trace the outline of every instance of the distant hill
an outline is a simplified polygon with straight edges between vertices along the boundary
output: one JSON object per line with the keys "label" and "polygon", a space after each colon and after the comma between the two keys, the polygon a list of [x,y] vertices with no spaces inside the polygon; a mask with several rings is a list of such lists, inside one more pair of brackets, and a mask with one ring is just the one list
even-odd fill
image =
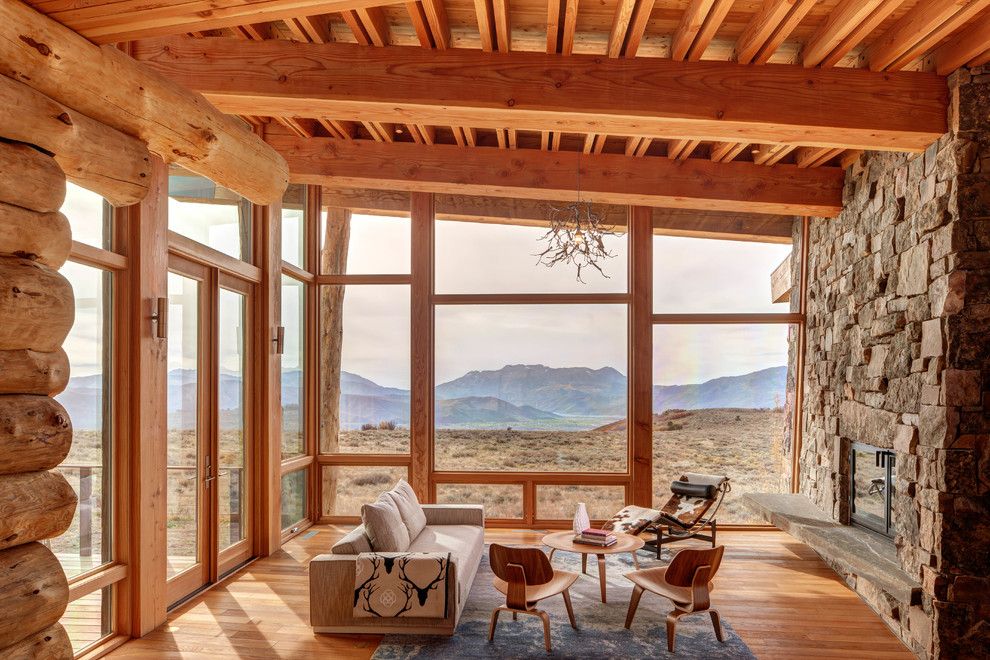
{"label": "distant hill", "polygon": [[[474,423],[487,427],[503,424],[520,428],[541,428],[545,425],[557,425],[570,417],[606,418],[593,423],[592,427],[626,417],[626,376],[612,368],[591,369],[584,367],[554,368],[543,365],[508,365],[498,370],[473,371],[436,387],[438,425],[467,427]],[[717,378],[702,383],[653,387],[653,410],[719,408],[772,408],[783,404],[786,385],[787,367],[779,366],[742,375]],[[386,420],[409,425],[409,391],[402,389],[382,386],[357,374],[342,371],[342,423],[346,429]],[[66,390],[56,398],[68,409],[75,429],[98,429],[101,419],[102,381],[99,376],[72,377]],[[171,425],[189,428],[195,423],[196,372],[189,370],[174,370],[168,374],[168,406]],[[282,382],[282,401],[287,408],[298,406],[302,390],[301,371],[284,372]],[[240,404],[238,376],[225,372],[221,376],[221,410],[232,410]],[[184,419],[179,419],[181,410],[192,412]]]}
{"label": "distant hill", "polygon": [[472,371],[454,380],[436,386],[437,397],[441,399],[464,397],[495,397],[518,406],[526,405],[563,415],[600,416],[624,415],[626,408],[626,376],[611,367],[592,369],[584,367],[553,368],[542,365],[518,365],[506,365],[499,370]]}
{"label": "distant hill", "polygon": [[699,384],[660,386],[654,386],[653,399],[653,410],[660,412],[670,409],[735,408],[773,408],[784,404],[786,389],[787,366],[773,367],[742,375],[716,378]]}

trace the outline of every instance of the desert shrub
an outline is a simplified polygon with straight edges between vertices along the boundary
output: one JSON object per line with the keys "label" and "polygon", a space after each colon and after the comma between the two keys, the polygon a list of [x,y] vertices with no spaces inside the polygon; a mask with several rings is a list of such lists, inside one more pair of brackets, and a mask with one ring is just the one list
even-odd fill
{"label": "desert shrub", "polygon": [[674,431],[681,430],[684,428],[683,424],[678,424],[668,419],[666,427],[662,427],[657,430],[666,431]]}
{"label": "desert shrub", "polygon": [[377,429],[382,430],[387,430],[391,431],[396,429],[396,423],[393,421],[389,421],[383,420],[379,422]]}
{"label": "desert shrub", "polygon": [[363,431],[367,431],[374,430],[378,427],[374,424],[369,423],[365,423],[361,425],[361,430]]}
{"label": "desert shrub", "polygon": [[735,417],[735,421],[741,421],[741,417],[740,415],[736,415]]}
{"label": "desert shrub", "polygon": [[392,478],[391,474],[380,472],[370,472],[365,474],[357,476],[352,479],[352,484],[359,487],[376,486],[387,486],[391,484]]}

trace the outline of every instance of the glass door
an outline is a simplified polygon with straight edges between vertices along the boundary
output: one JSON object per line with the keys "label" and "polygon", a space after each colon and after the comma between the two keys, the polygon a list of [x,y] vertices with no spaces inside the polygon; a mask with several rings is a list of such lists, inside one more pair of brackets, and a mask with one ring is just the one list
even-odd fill
{"label": "glass door", "polygon": [[168,429],[167,454],[167,573],[169,602],[174,602],[204,586],[210,580],[209,543],[208,526],[204,524],[208,517],[207,468],[209,437],[207,408],[205,402],[209,387],[205,342],[208,334],[204,329],[209,316],[206,293],[209,273],[207,269],[183,262],[170,261],[168,280],[167,360],[167,407]]}
{"label": "glass door", "polygon": [[249,289],[244,283],[221,275],[218,299],[217,329],[218,393],[218,437],[216,477],[217,507],[217,528],[219,559],[218,574],[222,575],[246,560],[252,555],[248,532],[249,518],[248,485],[249,481],[250,427],[246,404],[249,385],[248,334],[247,330]]}
{"label": "glass door", "polygon": [[249,559],[253,552],[249,534],[251,427],[247,404],[250,399],[249,323],[251,285],[207,267],[173,255],[169,260],[168,371],[168,495],[167,555],[168,601],[174,605]]}

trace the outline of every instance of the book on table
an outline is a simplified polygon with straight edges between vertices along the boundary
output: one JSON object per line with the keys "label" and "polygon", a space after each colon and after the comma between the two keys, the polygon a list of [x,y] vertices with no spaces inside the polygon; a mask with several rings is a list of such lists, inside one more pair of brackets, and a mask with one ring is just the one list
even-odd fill
{"label": "book on table", "polygon": [[573,538],[574,542],[587,545],[591,545],[601,547],[607,547],[616,543],[617,539],[615,535],[606,530],[587,528]]}

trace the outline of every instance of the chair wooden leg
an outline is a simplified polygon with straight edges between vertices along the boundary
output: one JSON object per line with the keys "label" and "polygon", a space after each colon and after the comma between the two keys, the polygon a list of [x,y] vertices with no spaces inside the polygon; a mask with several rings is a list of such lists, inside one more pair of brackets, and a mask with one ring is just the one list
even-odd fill
{"label": "chair wooden leg", "polygon": [[716,636],[719,641],[724,643],[724,638],[722,626],[721,626],[719,613],[715,609],[709,610]]}
{"label": "chair wooden leg", "polygon": [[489,642],[493,641],[495,631],[500,612],[502,608],[496,608],[492,613],[489,630]]}
{"label": "chair wooden leg", "polygon": [[514,611],[512,613],[513,621],[517,621],[518,619],[518,613]]}
{"label": "chair wooden leg", "polygon": [[637,553],[638,552],[634,551],[631,553],[635,569],[639,571],[639,565]]}
{"label": "chair wooden leg", "polygon": [[625,628],[630,628],[639,603],[644,590],[645,589],[637,584],[634,588],[630,601],[626,619],[625,622]]}
{"label": "chair wooden leg", "polygon": [[577,629],[576,621],[569,593],[569,589],[565,589],[562,593],[568,615],[572,628]]}
{"label": "chair wooden leg", "polygon": [[551,652],[550,622],[549,615],[544,611],[539,611],[538,614],[543,622],[545,646],[547,652]]}
{"label": "chair wooden leg", "polygon": [[666,625],[668,645],[668,649],[670,653],[674,653],[675,651],[676,628],[678,619],[687,613],[679,610],[674,610],[667,615],[666,620]]}
{"label": "chair wooden leg", "polygon": [[587,573],[587,562],[588,556],[586,553],[582,553],[582,573],[585,574]]}

